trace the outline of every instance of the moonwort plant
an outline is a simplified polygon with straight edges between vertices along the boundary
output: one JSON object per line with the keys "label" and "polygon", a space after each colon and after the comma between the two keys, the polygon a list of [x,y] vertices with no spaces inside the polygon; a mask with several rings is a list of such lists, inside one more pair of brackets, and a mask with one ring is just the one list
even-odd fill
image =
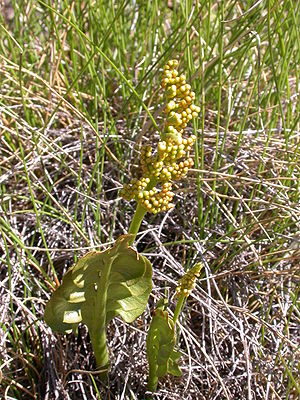
{"label": "moonwort plant", "polygon": [[[134,178],[122,188],[121,195],[128,201],[133,199],[137,201],[137,207],[129,228],[128,234],[118,238],[112,247],[103,252],[92,251],[80,259],[65,275],[60,286],[55,290],[46,306],[44,317],[46,322],[53,330],[63,334],[77,331],[79,323],[84,323],[88,328],[98,368],[102,371],[102,377],[109,370],[109,359],[106,338],[106,329],[109,323],[114,317],[119,316],[126,322],[131,323],[144,312],[152,287],[152,267],[148,259],[135,251],[132,246],[146,212],[154,214],[168,210],[174,206],[173,201],[172,182],[186,176],[193,162],[189,154],[195,141],[195,136],[183,137],[184,130],[190,120],[198,115],[200,108],[194,104],[195,95],[183,74],[179,75],[177,70],[178,60],[171,60],[164,67],[162,82],[166,98],[164,126],[155,152],[150,145],[143,147],[140,156],[141,175]],[[178,375],[180,371],[176,363],[179,358],[174,349],[175,341],[175,333],[174,326],[185,297],[181,294],[176,308],[173,323],[168,322],[165,332],[169,335],[169,325],[172,333],[167,340],[171,355],[164,358],[164,366],[162,370],[154,366],[159,362],[160,344],[152,333],[156,330],[150,327],[147,344],[147,348],[155,347],[158,351],[152,353],[157,355],[149,359],[150,372],[149,389],[154,390],[157,384],[157,379],[169,372]],[[158,305],[151,327],[160,326],[158,315],[162,315],[163,320],[169,320],[165,311]],[[165,335],[161,332],[160,337]]]}
{"label": "moonwort plant", "polygon": [[159,378],[165,377],[168,373],[175,376],[181,376],[182,373],[179,367],[178,363],[181,355],[180,352],[175,350],[176,336],[175,325],[180,314],[183,304],[195,286],[196,280],[200,275],[202,264],[197,262],[194,267],[189,270],[183,277],[179,279],[176,290],[178,299],[174,314],[173,319],[170,319],[167,310],[167,302],[163,301],[162,299],[158,302],[152,318],[146,341],[147,355],[149,367],[148,388],[151,391],[156,391]]}

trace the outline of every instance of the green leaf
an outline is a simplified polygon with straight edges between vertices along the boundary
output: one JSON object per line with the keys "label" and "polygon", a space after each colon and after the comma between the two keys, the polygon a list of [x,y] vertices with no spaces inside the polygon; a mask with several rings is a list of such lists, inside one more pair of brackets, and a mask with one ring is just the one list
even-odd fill
{"label": "green leaf", "polygon": [[149,366],[149,370],[148,389],[152,391],[156,390],[159,378],[163,377],[169,373],[176,376],[181,376],[182,373],[178,365],[178,362],[180,358],[180,352],[174,350],[176,339],[175,325],[171,319],[169,319],[168,313],[165,309],[165,305],[163,301],[160,301],[157,306],[153,316],[147,336],[146,345],[147,343],[147,354]]}
{"label": "green leaf", "polygon": [[61,284],[52,295],[46,306],[44,317],[47,324],[56,332],[65,333],[76,330],[80,322],[87,325],[96,357],[98,367],[108,364],[108,355],[106,345],[106,326],[114,317],[119,316],[128,323],[132,322],[144,312],[152,287],[152,268],[148,259],[138,253],[128,245],[133,235],[124,235],[117,240],[113,247],[103,252],[90,252],[79,260],[65,275]]}

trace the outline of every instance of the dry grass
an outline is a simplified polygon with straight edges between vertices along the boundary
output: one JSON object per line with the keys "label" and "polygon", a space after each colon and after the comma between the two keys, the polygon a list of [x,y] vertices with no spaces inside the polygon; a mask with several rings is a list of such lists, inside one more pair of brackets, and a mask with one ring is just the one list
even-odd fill
{"label": "dry grass", "polygon": [[[183,267],[200,259],[204,262],[205,272],[184,311],[180,328],[180,347],[182,354],[183,379],[179,380],[169,378],[162,382],[160,389],[152,398],[163,399],[173,398],[204,399],[284,398],[289,378],[282,360],[297,368],[297,330],[299,321],[295,306],[297,291],[297,271],[299,252],[296,224],[300,211],[293,199],[296,194],[296,183],[285,187],[290,166],[284,160],[287,151],[293,153],[296,142],[287,148],[278,130],[274,132],[267,145],[264,132],[244,132],[244,139],[234,163],[231,157],[238,135],[235,131],[229,133],[224,166],[217,174],[211,170],[215,132],[205,131],[205,168],[201,182],[204,205],[214,194],[219,205],[219,221],[213,230],[205,228],[205,239],[200,239],[195,230],[196,201],[193,178],[197,171],[192,174],[187,190],[177,189],[177,208],[166,215],[145,221],[136,245],[154,262],[154,289],[150,307],[157,298],[169,292],[171,311],[174,304],[172,299],[176,282],[184,271]],[[6,386],[3,396],[14,387],[26,398],[97,399],[93,378],[98,385],[102,399],[117,398],[144,398],[147,375],[147,364],[145,352],[145,336],[149,320],[150,309],[131,327],[118,319],[110,324],[108,333],[112,367],[108,387],[102,387],[94,370],[94,358],[86,329],[82,326],[77,339],[73,335],[60,337],[52,333],[43,320],[44,303],[49,297],[49,283],[43,277],[43,273],[54,279],[47,254],[50,258],[60,281],[65,270],[73,264],[74,258],[83,254],[90,248],[102,245],[94,233],[94,210],[100,207],[101,233],[109,242],[112,228],[115,237],[126,232],[132,208],[116,197],[120,179],[119,169],[113,161],[105,161],[101,194],[97,199],[97,187],[93,182],[89,195],[85,194],[91,179],[91,167],[97,153],[93,131],[74,115],[61,111],[61,122],[71,120],[73,125],[59,129],[48,129],[46,135],[36,128],[34,134],[39,137],[39,155],[32,141],[32,129],[11,130],[12,141],[21,143],[25,152],[26,168],[40,213],[40,225],[48,249],[46,253],[31,200],[22,158],[19,151],[10,152],[2,135],[2,182],[7,190],[2,199],[8,211],[1,211],[2,229],[1,249],[3,266],[9,261],[9,275],[6,267],[1,269],[1,319],[4,323],[1,334],[2,382]],[[263,152],[265,152],[263,174],[258,171]],[[124,138],[120,143],[125,148],[130,148],[131,142]],[[111,138],[105,145],[114,152],[113,142]],[[16,125],[27,126],[19,115]],[[215,191],[210,187],[215,177],[216,181]],[[111,222],[111,215],[115,216],[113,228]],[[80,156],[83,141],[84,154]],[[49,191],[49,181],[54,184]],[[85,209],[85,219],[80,219]],[[51,207],[46,205],[51,198]],[[277,226],[285,227],[276,231]]]}

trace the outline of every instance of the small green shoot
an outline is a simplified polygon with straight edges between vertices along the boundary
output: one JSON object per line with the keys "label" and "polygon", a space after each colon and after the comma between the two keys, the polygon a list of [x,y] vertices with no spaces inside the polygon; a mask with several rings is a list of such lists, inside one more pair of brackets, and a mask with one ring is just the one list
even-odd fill
{"label": "small green shoot", "polygon": [[159,378],[165,377],[168,373],[175,376],[181,376],[182,373],[178,365],[178,362],[180,358],[180,352],[174,350],[176,342],[176,336],[175,325],[172,319],[170,319],[163,298],[158,303],[153,315],[150,327],[147,335],[146,344],[149,367],[148,388],[152,392],[156,391]]}
{"label": "small green shoot", "polygon": [[149,368],[148,389],[153,392],[156,391],[159,379],[169,374],[176,376],[181,376],[182,374],[178,364],[180,357],[180,353],[174,349],[176,342],[176,334],[175,325],[182,308],[184,302],[195,286],[196,280],[199,277],[202,264],[198,262],[194,267],[187,272],[183,277],[179,279],[179,284],[176,290],[178,296],[179,296],[174,315],[173,320],[169,318],[166,302],[161,299],[158,303],[151,322],[146,341],[147,345],[147,353]]}

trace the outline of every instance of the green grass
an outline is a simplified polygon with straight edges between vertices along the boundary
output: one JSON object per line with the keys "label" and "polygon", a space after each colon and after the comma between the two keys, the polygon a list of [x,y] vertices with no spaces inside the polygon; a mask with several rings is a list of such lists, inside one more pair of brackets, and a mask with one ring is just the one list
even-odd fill
{"label": "green grass", "polygon": [[3,398],[35,399],[54,398],[54,387],[63,398],[143,398],[147,369],[145,354],[140,353],[150,314],[148,309],[138,325],[130,327],[119,321],[112,324],[110,341],[113,363],[110,386],[102,387],[93,371],[94,361],[86,331],[82,328],[79,339],[59,337],[51,333],[42,319],[44,306],[54,286],[75,260],[91,248],[101,249],[128,230],[135,206],[118,198],[118,191],[134,169],[140,144],[155,141],[162,118],[159,86],[163,64],[174,57],[180,60],[179,70],[187,74],[201,108],[201,115],[190,128],[197,136],[194,171],[176,189],[176,209],[165,217],[146,215],[138,245],[141,250],[154,256],[154,296],[162,295],[165,289],[174,294],[175,282],[190,265],[201,259],[205,262],[205,271],[193,298],[186,306],[179,345],[183,353],[184,379],[162,382],[160,393],[153,398],[174,398],[174,393],[190,399],[236,398],[243,399],[296,399],[299,393],[297,346],[297,324],[299,320],[297,278],[299,259],[299,51],[299,2],[273,0],[257,2],[243,1],[118,1],[28,1],[6,1],[0,16],[0,275],[1,311],[0,348]]}

